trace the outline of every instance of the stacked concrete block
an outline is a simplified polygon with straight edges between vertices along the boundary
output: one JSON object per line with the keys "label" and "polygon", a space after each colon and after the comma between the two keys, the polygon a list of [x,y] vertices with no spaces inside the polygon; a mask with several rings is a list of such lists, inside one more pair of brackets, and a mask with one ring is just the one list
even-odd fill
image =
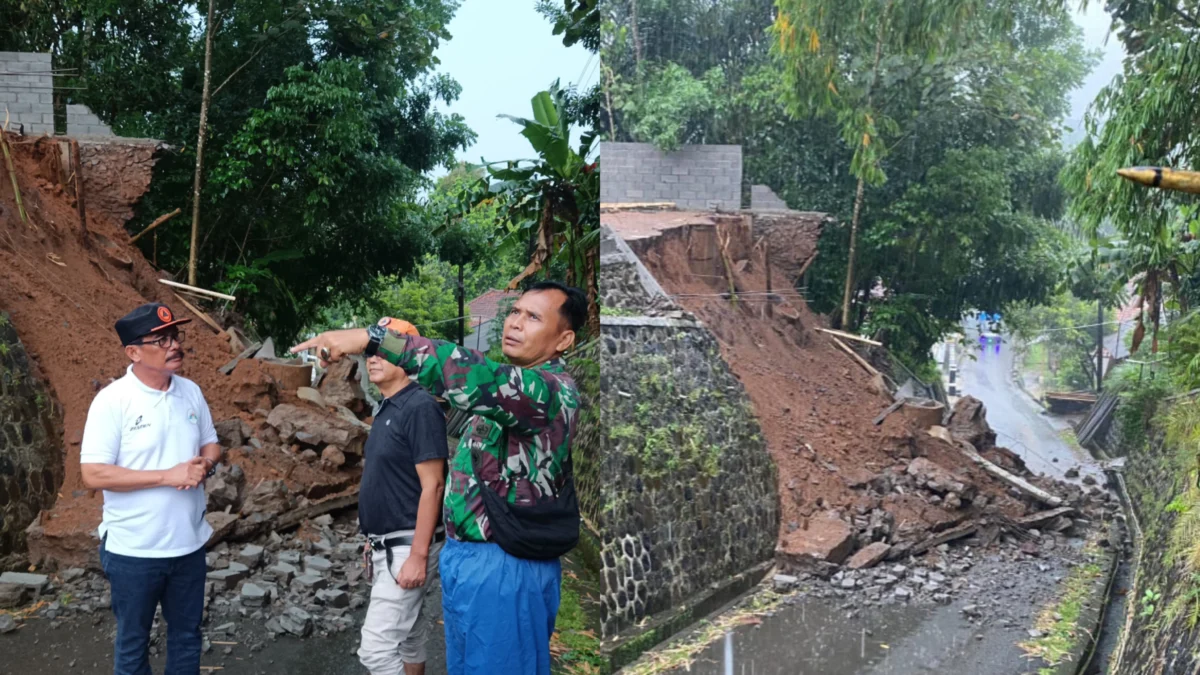
{"label": "stacked concrete block", "polygon": [[601,202],[608,203],[674,202],[679,209],[707,210],[712,209],[735,210],[742,208],[741,190],[742,174],[742,148],[735,145],[699,145],[685,146],[676,151],[664,152],[649,144],[605,142],[601,148],[604,178],[601,182]]}
{"label": "stacked concrete block", "polygon": [[789,209],[788,205],[773,192],[770,187],[763,185],[753,185],[751,188],[751,209],[758,211],[784,211]]}
{"label": "stacked concrete block", "polygon": [[26,135],[54,133],[52,61],[50,53],[0,52],[0,123],[3,123],[5,107],[8,112],[10,132],[21,127]]}
{"label": "stacked concrete block", "polygon": [[67,105],[67,136],[113,136],[114,132],[84,105]]}

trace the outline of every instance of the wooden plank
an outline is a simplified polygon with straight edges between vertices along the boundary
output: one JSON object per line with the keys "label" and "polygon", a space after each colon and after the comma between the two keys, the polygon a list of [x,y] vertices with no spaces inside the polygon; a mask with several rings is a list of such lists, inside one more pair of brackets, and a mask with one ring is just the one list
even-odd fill
{"label": "wooden plank", "polygon": [[1071,507],[1067,506],[1040,512],[1029,515],[1016,519],[1016,522],[1025,527],[1033,527],[1052,520],[1058,517],[1072,514],[1075,510]]}
{"label": "wooden plank", "polygon": [[957,527],[952,528],[931,536],[914,546],[907,552],[911,555],[917,555],[942,544],[968,536],[976,532],[980,524],[976,521],[971,521]]}
{"label": "wooden plank", "polygon": [[224,329],[207,314],[193,305],[177,293],[173,294],[186,308],[199,318],[219,335],[224,333]]}
{"label": "wooden plank", "polygon": [[982,468],[1006,483],[1044,503],[1054,507],[1058,507],[1063,505],[1062,499],[1047,492],[1010,473],[979,455],[972,446],[964,441],[960,441],[958,445],[961,452]]}
{"label": "wooden plank", "polygon": [[159,283],[176,288],[187,290],[204,295],[221,299],[232,301],[236,301],[236,297],[229,295],[176,282],[164,279],[158,279]]}
{"label": "wooden plank", "polygon": [[218,371],[225,375],[229,375],[243,359],[248,358],[263,345],[259,342],[255,342],[248,347],[232,360],[218,369]]}
{"label": "wooden plank", "polygon": [[906,400],[902,399],[895,402],[889,406],[876,417],[873,421],[873,425],[879,425],[891,414],[903,406]]}
{"label": "wooden plank", "polygon": [[837,337],[829,336],[836,346],[853,358],[855,361],[869,373],[873,375],[883,375],[844,343],[840,341]]}
{"label": "wooden plank", "polygon": [[828,334],[837,336],[876,346],[883,346],[883,343],[853,334],[837,330],[818,327],[817,330]]}

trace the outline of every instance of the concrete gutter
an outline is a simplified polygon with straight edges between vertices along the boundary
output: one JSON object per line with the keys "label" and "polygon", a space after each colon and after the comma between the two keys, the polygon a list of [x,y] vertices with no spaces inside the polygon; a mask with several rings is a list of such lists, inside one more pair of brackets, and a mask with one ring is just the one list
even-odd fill
{"label": "concrete gutter", "polygon": [[1122,534],[1120,525],[1114,522],[1109,529],[1108,536],[1109,546],[1103,550],[1101,565],[1107,567],[1106,572],[1096,579],[1088,593],[1075,626],[1076,634],[1083,637],[1053,671],[1057,675],[1083,675],[1087,673],[1095,654],[1100,632],[1109,603],[1111,592],[1114,587],[1122,551]]}

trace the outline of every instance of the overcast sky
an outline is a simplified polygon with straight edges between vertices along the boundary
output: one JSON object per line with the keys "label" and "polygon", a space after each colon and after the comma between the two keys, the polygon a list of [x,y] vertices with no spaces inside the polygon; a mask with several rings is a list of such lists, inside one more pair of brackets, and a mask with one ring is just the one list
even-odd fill
{"label": "overcast sky", "polygon": [[1083,29],[1085,45],[1088,49],[1099,49],[1102,53],[1101,60],[1081,86],[1071,94],[1071,112],[1069,116],[1068,126],[1075,127],[1078,133],[1078,127],[1087,109],[1099,91],[1110,82],[1115,75],[1121,73],[1124,54],[1122,46],[1116,36],[1110,34],[1111,19],[1105,11],[1101,2],[1089,2],[1087,10],[1083,13],[1077,10],[1073,12],[1076,23]]}
{"label": "overcast sky", "polygon": [[[534,153],[515,122],[495,117],[500,113],[532,118],[531,100],[535,93],[547,88],[557,77],[563,84],[574,83],[586,88],[597,81],[599,60],[580,45],[564,48],[561,37],[552,34],[553,25],[536,12],[534,0],[465,0],[448,27],[453,38],[439,47],[435,54],[442,61],[439,70],[453,76],[463,88],[461,98],[450,106],[440,106],[444,110],[461,114],[478,136],[476,144],[458,155],[460,160],[478,164],[481,158],[492,161],[533,157]],[[445,170],[438,170],[434,176],[444,175]]]}

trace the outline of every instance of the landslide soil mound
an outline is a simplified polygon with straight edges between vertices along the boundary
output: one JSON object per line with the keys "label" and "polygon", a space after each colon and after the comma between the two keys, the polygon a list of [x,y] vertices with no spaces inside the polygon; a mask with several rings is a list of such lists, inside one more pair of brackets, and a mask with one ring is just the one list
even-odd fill
{"label": "landslide soil mound", "polygon": [[[239,415],[234,403],[237,381],[216,371],[232,358],[229,342],[190,313],[159,280],[170,276],[150,266],[123,227],[148,185],[158,145],[152,142],[121,141],[82,144],[86,229],[80,221],[69,169],[65,171],[59,138],[31,138],[7,134],[28,223],[22,222],[7,169],[0,163],[0,308],[8,313],[38,372],[51,388],[63,409],[65,478],[54,510],[41,518],[47,539],[90,533],[99,522],[102,496],[84,488],[80,479],[79,452],[87,411],[97,391],[124,373],[128,363],[115,334],[114,322],[137,305],[154,301],[168,303],[177,314],[194,320],[186,327],[185,364],[180,374],[200,384],[216,421]],[[239,456],[249,484],[281,475],[288,467]],[[339,479],[312,471],[314,481]]]}
{"label": "landslide soil mound", "polygon": [[[781,279],[780,268],[794,267],[795,260],[773,261],[775,297],[767,297],[767,267],[764,247],[755,245],[748,219],[721,219],[712,238],[718,248],[707,255],[685,229],[668,230],[638,253],[660,284],[716,335],[723,355],[753,401],[772,456],[778,466],[781,501],[781,539],[808,524],[810,517],[833,510],[864,518],[880,508],[892,516],[894,539],[911,541],[955,525],[978,512],[977,507],[952,507],[923,490],[898,488],[913,457],[921,456],[954,473],[957,479],[976,488],[986,503],[1010,518],[1025,514],[1026,505],[1008,494],[1006,486],[971,463],[950,444],[916,428],[900,414],[892,414],[878,427],[872,420],[893,401],[882,384],[816,328],[828,326],[824,318],[810,311],[788,279]],[[729,299],[730,281],[719,249],[724,241],[738,300]]]}

